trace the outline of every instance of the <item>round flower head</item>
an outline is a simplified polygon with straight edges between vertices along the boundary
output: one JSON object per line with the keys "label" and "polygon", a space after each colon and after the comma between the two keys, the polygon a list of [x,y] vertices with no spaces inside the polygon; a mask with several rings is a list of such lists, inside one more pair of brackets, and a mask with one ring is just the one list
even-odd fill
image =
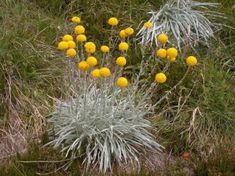
{"label": "round flower head", "polygon": [[77,66],[78,66],[78,68],[82,71],[87,71],[89,68],[89,64],[85,61],[80,61]]}
{"label": "round flower head", "polygon": [[124,57],[118,57],[116,60],[116,64],[119,66],[125,66],[127,61],[126,62],[126,58]]}
{"label": "round flower head", "polygon": [[71,35],[67,34],[65,35],[64,35],[62,40],[65,41],[73,41],[73,37]]}
{"label": "round flower head", "polygon": [[76,43],[73,41],[69,41],[67,42],[68,44],[68,48],[75,48],[76,47]]}
{"label": "round flower head", "polygon": [[117,18],[116,17],[112,17],[108,19],[107,23],[112,26],[114,26],[118,25],[119,22]]}
{"label": "round flower head", "polygon": [[165,34],[159,34],[157,38],[157,41],[161,44],[166,44],[168,41],[168,36]]}
{"label": "round flower head", "polygon": [[150,22],[145,22],[144,25],[145,28],[152,28],[153,26],[154,25]]}
{"label": "round flower head", "polygon": [[188,66],[195,66],[197,63],[197,58],[193,56],[190,56],[186,58],[186,62]]}
{"label": "round flower head", "polygon": [[91,67],[95,66],[96,64],[97,66],[97,62],[98,63],[96,58],[93,56],[89,56],[91,57],[88,57],[86,61],[89,65]]}
{"label": "round flower head", "polygon": [[157,50],[156,55],[159,57],[163,59],[166,58],[167,54],[167,53],[166,49],[161,48]]}
{"label": "round flower head", "polygon": [[85,33],[85,29],[84,26],[80,25],[77,25],[74,30],[75,34],[77,34],[77,35]]}
{"label": "round flower head", "polygon": [[60,50],[63,50],[68,49],[68,43],[64,41],[62,41],[58,43],[58,47],[56,47]]}
{"label": "round flower head", "polygon": [[92,42],[86,42],[84,46],[85,47],[85,51],[88,53],[94,53],[96,50],[96,45]]}
{"label": "round flower head", "polygon": [[127,51],[129,47],[128,43],[124,42],[121,42],[119,45],[119,50],[122,51]]}
{"label": "round flower head", "polygon": [[108,53],[110,50],[108,46],[104,45],[102,45],[100,49],[103,53]]}
{"label": "round flower head", "polygon": [[126,38],[127,36],[125,32],[125,30],[121,30],[119,33],[119,36],[122,38]]}
{"label": "round flower head", "polygon": [[66,51],[66,55],[71,58],[75,57],[77,53],[75,49],[71,48]]}
{"label": "round flower head", "polygon": [[125,32],[127,36],[132,36],[130,35],[134,34],[134,29],[130,27],[129,27],[125,29]]}
{"label": "round flower head", "polygon": [[75,23],[80,23],[81,21],[80,17],[76,16],[72,17],[71,21]]}
{"label": "round flower head", "polygon": [[100,74],[100,70],[98,69],[94,69],[91,73],[91,77],[95,78],[99,78],[101,75]]}
{"label": "round flower head", "polygon": [[119,77],[116,82],[117,86],[121,88],[124,88],[128,86],[128,80],[124,77]]}
{"label": "round flower head", "polygon": [[165,74],[161,72],[162,73],[157,73],[155,77],[155,81],[158,83],[165,83],[167,79],[167,78]]}
{"label": "round flower head", "polygon": [[81,43],[86,41],[87,39],[87,37],[83,34],[78,34],[80,35],[77,35],[76,39],[78,42],[82,42]]}
{"label": "round flower head", "polygon": [[171,48],[167,49],[167,56],[170,58],[176,58],[178,55],[178,50],[175,48]]}
{"label": "round flower head", "polygon": [[100,70],[100,75],[103,77],[109,77],[111,74],[110,69],[106,67],[102,67]]}

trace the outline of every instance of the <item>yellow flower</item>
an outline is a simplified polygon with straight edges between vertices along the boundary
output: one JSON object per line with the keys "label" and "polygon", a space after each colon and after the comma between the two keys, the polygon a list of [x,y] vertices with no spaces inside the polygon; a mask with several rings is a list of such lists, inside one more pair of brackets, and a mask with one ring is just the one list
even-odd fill
{"label": "yellow flower", "polygon": [[157,50],[156,55],[161,58],[166,58],[167,54],[167,53],[166,49],[161,48]]}
{"label": "yellow flower", "polygon": [[87,38],[84,34],[79,34],[78,36],[77,34],[76,40],[79,42],[84,42],[88,39]]}
{"label": "yellow flower", "polygon": [[117,86],[121,88],[124,88],[128,86],[128,80],[124,77],[119,77],[116,82]]}
{"label": "yellow flower", "polygon": [[119,22],[117,18],[116,17],[112,17],[108,19],[107,23],[112,26],[114,26],[118,25]]}
{"label": "yellow flower", "polygon": [[69,41],[67,42],[68,44],[68,48],[75,48],[76,47],[76,43],[73,41]]}
{"label": "yellow flower", "polygon": [[125,32],[127,36],[129,36],[133,34],[134,33],[134,29],[130,27],[129,27],[125,29]]}
{"label": "yellow flower", "polygon": [[118,57],[116,60],[116,64],[119,66],[125,66],[127,61],[126,62],[126,58],[124,57]]}
{"label": "yellow flower", "polygon": [[73,17],[72,17],[71,21],[76,23],[80,23],[81,19],[80,21],[80,17],[76,16],[75,16]]}
{"label": "yellow flower", "polygon": [[186,62],[188,66],[195,66],[197,63],[197,58],[193,56],[190,56],[186,58]]}
{"label": "yellow flower", "polygon": [[89,64],[85,61],[80,61],[77,66],[78,66],[78,67],[81,71],[85,71],[89,69]]}
{"label": "yellow flower", "polygon": [[100,70],[99,69],[95,69],[91,72],[91,76],[94,78],[98,78],[102,75],[100,75]]}
{"label": "yellow flower", "polygon": [[102,67],[100,70],[100,75],[104,77],[109,77],[111,74],[110,69],[106,67]]}
{"label": "yellow flower", "polygon": [[168,41],[168,36],[165,34],[159,34],[157,38],[157,41],[161,44],[166,44]]}
{"label": "yellow flower", "polygon": [[144,25],[145,28],[152,28],[153,24],[150,22],[145,22]]}
{"label": "yellow flower", "polygon": [[96,63],[98,63],[96,58],[93,56],[89,56],[91,57],[88,57],[86,61],[89,65],[89,66],[93,67],[94,66],[98,64]]}
{"label": "yellow flower", "polygon": [[104,45],[102,45],[100,49],[103,53],[108,53],[110,50],[108,46]]}
{"label": "yellow flower", "polygon": [[68,49],[68,43],[64,41],[62,41],[58,43],[58,47],[56,47],[60,50],[63,50]]}
{"label": "yellow flower", "polygon": [[75,49],[71,48],[66,51],[66,55],[71,58],[75,57],[77,53]]}
{"label": "yellow flower", "polygon": [[65,35],[64,35],[62,40],[65,41],[73,41],[73,37],[71,35],[67,34]]}
{"label": "yellow flower", "polygon": [[121,30],[119,33],[119,36],[122,38],[128,37],[127,36],[125,32],[125,30]]}
{"label": "yellow flower", "polygon": [[92,42],[87,42],[86,44],[85,42],[84,48],[85,46],[85,51],[88,53],[94,53],[96,50],[96,45]]}
{"label": "yellow flower", "polygon": [[85,33],[85,29],[84,26],[80,25],[77,25],[74,30],[74,31],[77,35]]}
{"label": "yellow flower", "polygon": [[171,48],[167,49],[167,56],[170,58],[176,58],[178,56],[178,52],[176,48]]}
{"label": "yellow flower", "polygon": [[165,83],[167,79],[167,78],[165,74],[161,72],[162,73],[157,73],[155,77],[155,81],[158,83]]}
{"label": "yellow flower", "polygon": [[119,50],[122,51],[127,51],[129,47],[128,43],[124,42],[121,42],[119,45]]}

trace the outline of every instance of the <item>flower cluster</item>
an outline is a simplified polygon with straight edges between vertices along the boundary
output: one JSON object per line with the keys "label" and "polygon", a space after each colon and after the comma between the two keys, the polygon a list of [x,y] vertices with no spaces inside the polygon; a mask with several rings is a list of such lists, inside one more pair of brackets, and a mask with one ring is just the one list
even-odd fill
{"label": "flower cluster", "polygon": [[[129,50],[131,50],[130,37],[134,35],[135,31],[131,26],[117,31],[116,29],[121,21],[115,17],[112,17],[107,20],[107,24],[111,26],[111,36],[108,42],[99,46],[93,41],[89,41],[89,36],[86,36],[86,29],[82,24],[80,17],[75,16],[70,19],[73,23],[73,33],[64,35],[58,45],[58,49],[65,52],[70,66],[68,69],[72,75],[68,75],[70,81],[68,85],[70,91],[66,100],[60,102],[56,107],[56,114],[49,120],[55,127],[50,134],[55,131],[55,139],[49,143],[56,148],[61,147],[61,151],[66,151],[66,157],[70,156],[73,160],[81,151],[86,156],[84,161],[89,167],[91,164],[98,165],[101,171],[105,171],[112,168],[113,159],[119,163],[136,160],[138,164],[138,153],[146,150],[161,151],[162,147],[153,138],[146,128],[151,127],[145,117],[153,113],[155,105],[150,103],[152,88],[156,85],[165,83],[168,79],[165,73],[169,64],[176,62],[179,52],[175,47],[170,46],[169,37],[165,34],[161,34],[155,37],[160,47],[154,50],[154,59],[164,63],[167,62],[166,67],[155,74],[155,81],[152,77],[152,83],[149,89],[140,80],[145,71],[145,67],[153,57],[149,55],[149,59],[143,60],[140,65],[139,72],[136,77],[129,78],[129,82],[123,71],[128,63],[129,55]],[[197,64],[197,58],[193,56],[186,57],[186,64],[191,67]],[[143,24],[147,30],[153,29],[153,24],[149,21]],[[118,35],[118,41],[112,41],[113,35]],[[152,67],[152,72],[156,72],[155,65],[148,64]]]}

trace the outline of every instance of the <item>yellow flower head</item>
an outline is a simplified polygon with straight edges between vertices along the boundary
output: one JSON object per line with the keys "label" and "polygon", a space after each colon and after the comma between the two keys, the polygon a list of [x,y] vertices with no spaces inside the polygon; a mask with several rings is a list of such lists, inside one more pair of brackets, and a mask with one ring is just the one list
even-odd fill
{"label": "yellow flower head", "polygon": [[119,36],[122,38],[126,38],[127,36],[125,32],[125,30],[121,30],[119,33]]}
{"label": "yellow flower head", "polygon": [[80,23],[81,21],[80,17],[76,16],[72,17],[71,21],[75,23]]}
{"label": "yellow flower head", "polygon": [[71,35],[67,34],[65,35],[64,35],[62,40],[65,41],[73,41],[73,37]]}
{"label": "yellow flower head", "polygon": [[77,53],[75,49],[71,48],[66,51],[66,55],[71,58],[75,57]]}
{"label": "yellow flower head", "polygon": [[157,37],[157,41],[161,44],[166,44],[168,41],[168,36],[165,34],[159,34]]}
{"label": "yellow flower head", "polygon": [[98,63],[96,58],[93,56],[89,56],[86,61],[89,65],[91,67],[95,66],[96,64],[97,66],[97,62]]}
{"label": "yellow flower head", "polygon": [[165,83],[167,79],[167,78],[165,74],[161,72],[162,73],[157,73],[155,77],[155,81],[158,83]]}
{"label": "yellow flower head", "polygon": [[67,42],[68,44],[68,48],[75,48],[76,47],[76,43],[73,41],[69,41]]}
{"label": "yellow flower head", "polygon": [[94,78],[98,78],[102,75],[100,75],[100,70],[99,69],[95,69],[91,72],[91,76]]}
{"label": "yellow flower head", "polygon": [[170,58],[176,58],[178,55],[178,50],[175,48],[171,48],[167,49],[167,56]]}
{"label": "yellow flower head", "polygon": [[126,62],[126,58],[124,57],[118,57],[116,60],[116,64],[119,66],[125,66],[127,61]]}
{"label": "yellow flower head", "polygon": [[100,49],[103,53],[108,53],[110,50],[108,46],[104,45],[102,45]]}
{"label": "yellow flower head", "polygon": [[102,67],[100,70],[100,75],[103,77],[109,77],[111,74],[110,69],[106,67]]}
{"label": "yellow flower head", "polygon": [[163,59],[166,58],[167,54],[167,53],[166,49],[161,48],[157,50],[156,55],[159,57]]}
{"label": "yellow flower head", "polygon": [[107,23],[112,26],[114,26],[118,25],[119,22],[117,18],[116,17],[112,17],[108,19]]}
{"label": "yellow flower head", "polygon": [[116,82],[117,86],[121,88],[124,88],[128,86],[128,80],[124,77],[119,77]]}
{"label": "yellow flower head", "polygon": [[145,28],[152,28],[153,26],[154,25],[150,22],[145,22],[144,25]]}
{"label": "yellow flower head", "polygon": [[193,56],[190,56],[186,58],[186,62],[188,66],[195,66],[197,63],[197,58]]}
{"label": "yellow flower head", "polygon": [[94,53],[96,50],[96,45],[92,42],[86,42],[84,46],[85,47],[85,51],[88,53]]}
{"label": "yellow flower head", "polygon": [[60,50],[63,50],[68,49],[68,43],[64,41],[62,41],[58,43],[58,47],[56,47]]}
{"label": "yellow flower head", "polygon": [[85,29],[84,26],[80,25],[77,25],[74,30],[75,34],[77,34],[77,35],[85,33]]}
{"label": "yellow flower head", "polygon": [[88,39],[87,38],[84,34],[79,34],[78,36],[77,34],[76,40],[79,42],[84,42]]}
{"label": "yellow flower head", "polygon": [[130,27],[129,27],[125,29],[125,32],[127,36],[132,36],[130,35],[134,34],[134,29]]}
{"label": "yellow flower head", "polygon": [[127,51],[129,47],[128,43],[124,42],[121,42],[119,45],[119,50],[122,51]]}
{"label": "yellow flower head", "polygon": [[78,66],[78,68],[82,71],[87,71],[88,70],[90,66],[89,65],[86,61],[80,61],[77,66]]}

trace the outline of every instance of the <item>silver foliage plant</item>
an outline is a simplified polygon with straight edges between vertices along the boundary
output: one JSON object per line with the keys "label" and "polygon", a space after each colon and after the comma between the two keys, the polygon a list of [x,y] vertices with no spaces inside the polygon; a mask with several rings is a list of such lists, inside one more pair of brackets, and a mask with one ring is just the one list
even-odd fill
{"label": "silver foliage plant", "polygon": [[213,8],[217,7],[219,3],[214,3],[200,2],[189,0],[170,0],[157,11],[148,12],[152,15],[149,21],[153,24],[152,28],[148,29],[144,27],[141,28],[137,35],[140,37],[141,43],[143,45],[152,45],[155,41],[157,46],[156,37],[161,33],[165,33],[171,36],[171,38],[176,46],[181,50],[183,45],[187,45],[194,48],[197,43],[200,42],[209,46],[208,41],[211,37],[214,37],[214,31],[217,25],[209,20],[208,17],[215,18],[222,18],[223,14],[210,10]]}
{"label": "silver foliage plant", "polygon": [[[70,88],[71,92],[69,96],[66,100],[60,100],[56,99],[55,111],[52,116],[48,121],[53,127],[49,130],[49,135],[53,137],[47,145],[50,145],[59,150],[68,158],[72,161],[80,156],[83,158],[83,163],[86,165],[87,169],[96,168],[98,167],[101,172],[105,172],[112,169],[113,162],[120,164],[131,162],[134,166],[139,166],[139,154],[148,151],[154,152],[163,150],[163,147],[155,141],[154,137],[148,130],[151,126],[149,121],[144,118],[153,113],[153,106],[147,102],[148,97],[148,93],[139,94],[138,85],[138,81],[134,84],[124,91],[112,85],[113,85],[113,79],[102,81],[99,83],[95,80],[88,79],[78,75],[74,80]],[[134,96],[138,94],[141,96]]]}

